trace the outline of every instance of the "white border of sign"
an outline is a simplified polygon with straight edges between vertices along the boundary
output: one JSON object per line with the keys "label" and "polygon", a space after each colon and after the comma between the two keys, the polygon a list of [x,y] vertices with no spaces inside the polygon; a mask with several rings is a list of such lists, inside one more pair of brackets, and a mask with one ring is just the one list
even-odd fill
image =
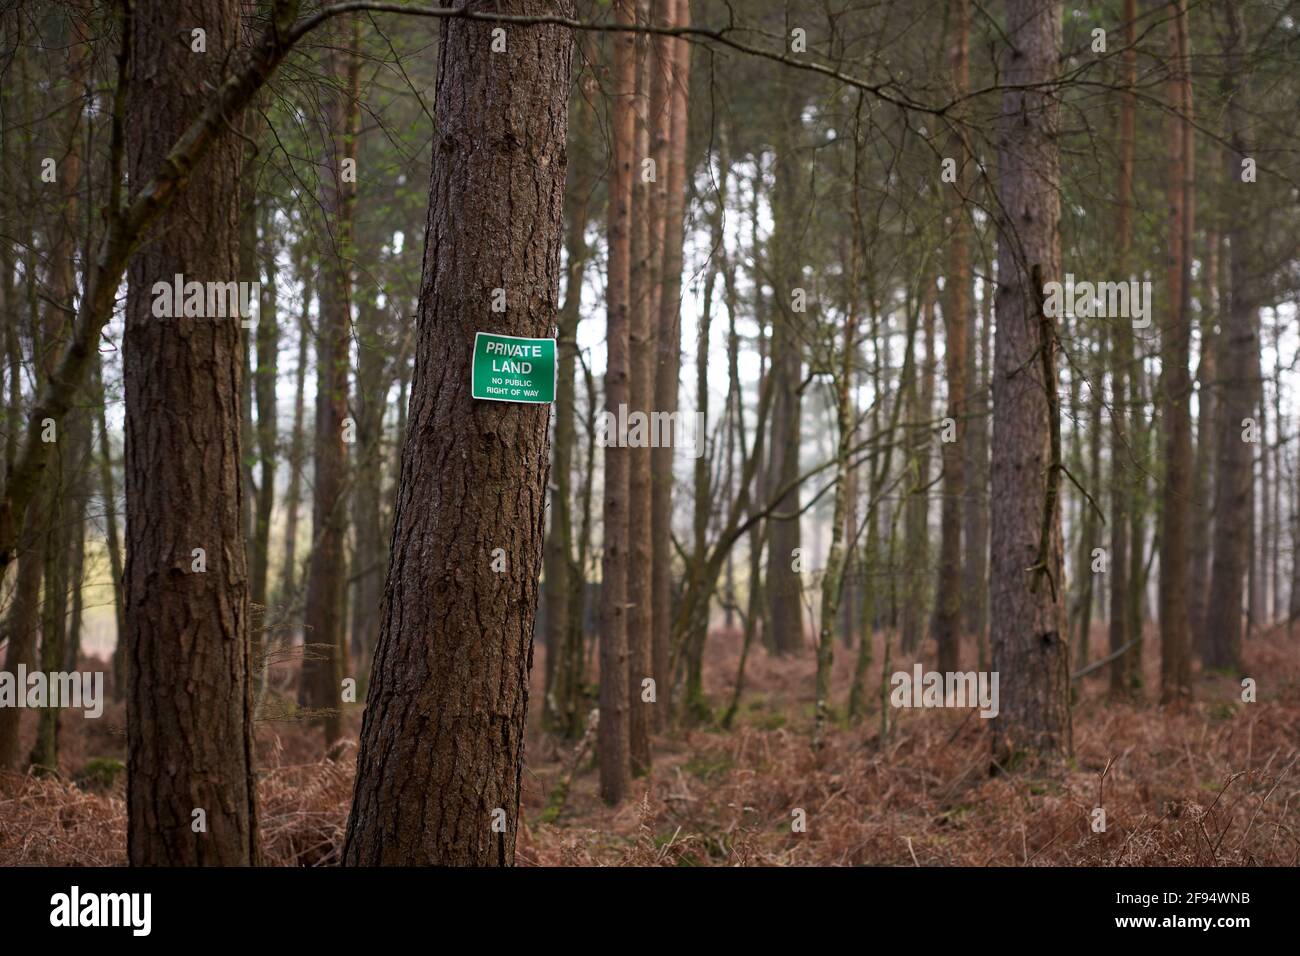
{"label": "white border of sign", "polygon": [[[558,392],[558,364],[559,360],[557,339],[552,337],[543,337],[537,338],[516,336],[503,333],[477,331],[471,356],[471,399],[477,401],[487,401],[517,404],[542,404],[551,405],[555,403]],[[552,342],[555,346],[555,353],[553,363],[553,376],[552,399],[548,401],[533,401],[509,398],[478,397],[473,394],[474,364],[474,357],[477,353],[477,348],[479,337],[484,335],[524,342]]]}

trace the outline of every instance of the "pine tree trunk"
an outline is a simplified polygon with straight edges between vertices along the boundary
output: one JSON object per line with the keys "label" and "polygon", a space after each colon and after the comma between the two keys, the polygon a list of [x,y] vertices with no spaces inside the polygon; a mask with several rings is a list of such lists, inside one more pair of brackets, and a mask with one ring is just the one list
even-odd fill
{"label": "pine tree trunk", "polygon": [[[622,801],[630,775],[627,668],[628,654],[628,524],[630,461],[628,450],[607,439],[604,454],[603,544],[600,616],[599,756],[601,797],[611,806]],[[605,379],[605,418],[617,417],[620,405],[626,405],[629,397],[630,337],[631,220],[634,194],[636,53],[633,33],[617,33],[613,36],[614,64],[611,104],[612,167],[608,204],[607,355]],[[614,12],[619,23],[631,25],[635,18],[633,0],[618,0]]]}
{"label": "pine tree trunk", "polygon": [[974,316],[968,328],[968,380],[971,384],[966,446],[969,453],[966,474],[967,499],[965,503],[963,597],[966,631],[975,634],[980,670],[987,667],[988,539],[989,513],[988,483],[989,479],[988,442],[990,407],[989,374],[991,350],[992,304],[994,289],[992,280],[986,280],[982,287],[977,341]]}
{"label": "pine tree trunk", "polygon": [[329,57],[330,69],[342,87],[329,95],[324,120],[329,134],[321,203],[331,227],[329,246],[323,251],[318,332],[314,446],[312,548],[309,559],[304,619],[305,645],[300,702],[317,713],[328,749],[341,734],[341,681],[349,673],[343,601],[347,582],[344,550],[347,522],[346,480],[349,457],[344,432],[348,409],[352,295],[351,291],[352,223],[355,184],[343,181],[342,160],[355,157],[355,142],[360,116],[357,97],[359,21],[354,18],[346,36],[339,36],[336,50]]}
{"label": "pine tree trunk", "polygon": [[[941,442],[943,478],[934,630],[938,649],[938,670],[945,673],[959,671],[962,597],[961,558],[962,509],[966,493],[964,468],[967,436],[968,327],[971,322],[970,228],[964,203],[969,186],[968,153],[960,127],[951,140],[958,167],[957,180],[948,197],[948,236],[944,302],[945,360],[947,383],[947,416],[953,420],[953,440]],[[948,63],[953,97],[960,98],[968,91],[970,11],[969,0],[953,0],[949,7]]]}
{"label": "pine tree trunk", "polygon": [[[469,384],[475,331],[537,337],[554,335],[563,237],[565,154],[572,36],[554,25],[508,26],[506,50],[490,54],[492,24],[441,20],[433,170],[418,317],[415,368],[382,616],[361,736],[353,803],[342,853],[345,865],[512,865],[518,828],[525,723],[544,529],[549,447],[549,406],[471,400]],[[556,5],[539,0],[473,1],[469,7],[514,15],[554,14]],[[505,288],[506,312],[491,311],[495,288]],[[506,571],[494,572],[492,550],[506,551]],[[626,688],[625,668],[616,670],[619,686]]]}
{"label": "pine tree trunk", "polygon": [[1215,448],[1218,430],[1219,374],[1217,357],[1220,346],[1215,328],[1220,319],[1218,276],[1219,242],[1217,229],[1207,231],[1201,334],[1201,355],[1198,370],[1198,412],[1196,454],[1193,482],[1193,504],[1190,556],[1191,621],[1193,648],[1196,657],[1203,659],[1209,638],[1206,628],[1207,598],[1209,586],[1214,466],[1217,456]]}
{"label": "pine tree trunk", "polygon": [[[157,227],[168,239],[141,247],[130,265],[124,352],[127,557],[125,571],[128,662],[127,769],[128,857],[132,865],[250,865],[258,859],[250,662],[248,587],[241,509],[240,449],[243,354],[239,319],[153,317],[151,286],[179,274],[198,281],[234,281],[239,273],[237,229],[242,140],[230,132],[215,142]],[[206,103],[239,41],[240,5],[236,0],[140,0],[134,5],[127,129],[130,183],[136,188],[150,180],[174,141]],[[178,40],[197,23],[205,24],[207,53],[199,56]]]}
{"label": "pine tree trunk", "polygon": [[[258,466],[258,490],[254,518],[254,542],[250,572],[250,601],[263,609],[259,614],[259,621],[264,621],[268,595],[271,521],[274,503],[278,431],[276,385],[278,372],[279,331],[277,311],[275,247],[271,237],[273,226],[271,209],[263,207],[263,226],[260,255],[264,274],[257,326],[255,330],[255,364],[253,374],[253,388],[257,411],[256,446]],[[264,643],[260,627],[254,643],[255,651]]]}
{"label": "pine tree trunk", "polygon": [[565,738],[577,738],[582,732],[586,714],[580,713],[582,656],[582,570],[574,560],[573,497],[572,477],[576,440],[576,403],[577,333],[581,315],[582,284],[591,253],[586,238],[593,177],[582,147],[590,146],[591,110],[581,101],[573,102],[578,114],[572,117],[573,139],[576,143],[566,188],[566,267],[565,298],[559,315],[557,345],[559,362],[551,468],[550,523],[545,545],[544,574],[547,613],[545,622],[546,680],[543,713],[545,725]]}
{"label": "pine tree trunk", "polygon": [[[690,43],[679,38],[664,43],[664,70],[672,70],[667,108],[671,126],[665,151],[667,186],[664,214],[657,325],[658,362],[655,371],[655,405],[658,411],[671,414],[677,410],[681,356],[680,316],[687,168],[688,95],[690,75]],[[655,681],[665,701],[673,676],[669,672],[673,609],[673,549],[671,540],[673,479],[672,448],[652,449],[652,489],[653,551],[652,594],[653,606],[652,664]],[[667,0],[663,16],[671,14],[678,28],[690,26],[690,0]],[[655,712],[659,727],[667,723],[667,706],[660,706]]]}
{"label": "pine tree trunk", "polygon": [[[642,681],[652,674],[652,534],[651,449],[647,441],[630,443],[627,454],[629,460],[627,621],[628,639],[628,698],[629,756],[631,772],[638,776],[648,771],[651,764],[649,735],[654,705],[643,699]],[[636,43],[635,143],[634,147],[629,329],[629,415],[639,412],[648,418],[655,409],[655,349],[650,266],[652,187],[645,160],[650,159],[650,77],[654,68],[649,35],[638,33]],[[637,22],[644,24],[649,18],[650,0],[638,0]]]}
{"label": "pine tree trunk", "polygon": [[[1133,337],[1130,325],[1122,321],[1116,324],[1111,397],[1111,500],[1109,573],[1110,595],[1109,652],[1118,655],[1110,666],[1109,691],[1115,695],[1127,690],[1128,655],[1120,652],[1133,636],[1129,626],[1128,601],[1129,573],[1129,515],[1133,505],[1131,472],[1134,466],[1133,432],[1126,433],[1124,412],[1128,399],[1127,385],[1128,373],[1133,361]],[[1120,151],[1117,188],[1117,281],[1127,281],[1130,268],[1135,111],[1136,99],[1133,88],[1136,82],[1136,0],[1124,0],[1125,49],[1122,55],[1124,91],[1120,101],[1119,134]]]}
{"label": "pine tree trunk", "polygon": [[[34,670],[41,624],[40,594],[44,567],[44,534],[39,530],[43,521],[41,506],[45,496],[37,496],[29,505],[24,520],[24,537],[20,551],[16,579],[5,624],[6,645],[3,669],[10,674],[17,674],[19,666]],[[0,711],[0,770],[19,770],[21,720],[24,710],[16,707],[2,707]]]}
{"label": "pine tree trunk", "polygon": [[1060,281],[1058,105],[1052,91],[1037,88],[1056,79],[1061,51],[1061,6],[1056,0],[1006,0],[1008,46],[1002,58],[1003,94],[999,133],[999,188],[1002,219],[999,231],[996,353],[993,380],[993,426],[991,484],[990,640],[993,670],[1000,674],[1000,714],[995,720],[995,755],[1006,758],[1026,749],[1047,753],[1069,753],[1072,746],[1059,495],[1060,420],[1054,358],[1056,331],[1044,314],[1041,298],[1046,281]]}
{"label": "pine tree trunk", "polygon": [[360,327],[354,330],[358,355],[353,409],[356,423],[357,455],[352,493],[354,585],[350,631],[351,654],[359,675],[367,667],[377,641],[387,557],[386,548],[387,538],[382,505],[385,470],[384,437],[384,414],[388,406],[392,364],[387,352],[390,339],[384,313],[377,304],[371,290],[360,297],[358,313]]}
{"label": "pine tree trunk", "polygon": [[1251,186],[1240,182],[1242,159],[1252,154],[1246,124],[1249,108],[1247,82],[1241,74],[1246,38],[1241,10],[1235,0],[1225,2],[1226,33],[1223,42],[1225,65],[1235,82],[1227,112],[1228,144],[1223,150],[1225,188],[1229,191],[1230,207],[1237,211],[1228,222],[1229,279],[1226,291],[1226,307],[1220,337],[1221,408],[1217,446],[1214,540],[1203,665],[1208,669],[1239,671],[1242,628],[1243,579],[1246,571],[1253,445],[1245,440],[1243,420],[1250,417],[1257,393],[1258,345],[1256,308],[1251,293],[1249,202]]}
{"label": "pine tree trunk", "polygon": [[904,567],[899,587],[905,597],[901,608],[900,651],[911,656],[918,651],[926,629],[928,601],[928,572],[930,563],[929,520],[930,469],[935,377],[937,363],[935,337],[936,315],[936,289],[932,279],[927,281],[922,300],[925,359],[920,364],[919,386],[914,380],[909,396],[907,433],[910,446],[912,476],[903,514],[904,528]]}
{"label": "pine tree trunk", "polygon": [[780,119],[782,134],[776,150],[773,202],[772,273],[775,277],[771,350],[774,397],[769,461],[766,476],[768,501],[783,491],[769,520],[769,553],[766,576],[774,647],[779,654],[801,653],[804,645],[800,573],[793,569],[797,551],[801,551],[800,491],[798,487],[801,423],[802,337],[799,332],[808,314],[795,308],[796,289],[807,299],[809,290],[802,288],[799,232],[802,210],[799,198],[803,193],[796,138],[802,127],[803,98],[794,79],[788,78]]}
{"label": "pine tree trunk", "polygon": [[298,325],[298,348],[295,378],[295,393],[293,422],[288,455],[289,477],[283,508],[285,512],[284,561],[280,589],[280,600],[287,614],[290,603],[295,603],[298,586],[297,545],[303,466],[305,455],[305,386],[309,351],[310,329],[310,305],[313,293],[308,266],[304,265],[300,273],[302,288],[301,312]]}
{"label": "pine tree trunk", "polygon": [[1191,99],[1186,0],[1174,0],[1168,6],[1171,53],[1170,100],[1174,111],[1169,138],[1169,250],[1166,288],[1170,313],[1162,338],[1162,384],[1165,474],[1162,486],[1159,589],[1161,640],[1161,701],[1169,704],[1190,694],[1189,552],[1190,507],[1192,487],[1189,354],[1191,335],[1187,288],[1190,271],[1188,262],[1193,160],[1190,111]]}
{"label": "pine tree trunk", "polygon": [[95,362],[93,386],[97,405],[99,446],[96,455],[105,523],[105,548],[108,553],[115,617],[115,646],[112,661],[113,685],[113,698],[116,703],[125,699],[127,677],[126,634],[123,553],[118,523],[118,499],[113,472],[112,445],[107,423],[107,399],[103,383],[102,360]]}

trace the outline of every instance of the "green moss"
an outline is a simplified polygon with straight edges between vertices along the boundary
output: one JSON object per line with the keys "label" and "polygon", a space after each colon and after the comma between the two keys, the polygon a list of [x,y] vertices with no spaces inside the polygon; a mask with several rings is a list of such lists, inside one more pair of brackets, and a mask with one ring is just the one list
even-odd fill
{"label": "green moss", "polygon": [[1228,701],[1218,701],[1210,707],[1209,714],[1212,719],[1221,720],[1228,720],[1232,719],[1237,715],[1239,708],[1234,702]]}
{"label": "green moss", "polygon": [[77,777],[77,783],[83,790],[100,789],[106,790],[112,787],[118,775],[125,770],[125,765],[120,759],[108,757],[95,757],[88,761]]}
{"label": "green moss", "polygon": [[730,771],[733,765],[730,757],[725,754],[712,755],[702,754],[697,754],[683,765],[686,772],[705,780],[718,777]]}

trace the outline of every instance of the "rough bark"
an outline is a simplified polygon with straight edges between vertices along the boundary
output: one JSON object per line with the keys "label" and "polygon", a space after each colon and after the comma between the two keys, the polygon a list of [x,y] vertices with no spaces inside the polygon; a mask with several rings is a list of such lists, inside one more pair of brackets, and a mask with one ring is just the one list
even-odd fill
{"label": "rough bark", "polygon": [[[652,535],[651,448],[645,443],[628,448],[629,471],[627,552],[628,706],[630,772],[637,776],[649,770],[651,758],[649,734],[655,705],[644,700],[641,682],[652,674]],[[636,47],[635,143],[634,147],[629,328],[629,384],[628,413],[642,412],[648,417],[654,410],[655,361],[650,264],[652,194],[645,161],[650,158],[650,88],[653,69],[652,48],[648,35],[638,33]],[[638,23],[645,23],[649,18],[650,0],[638,0]]]}
{"label": "rough bark", "polygon": [[[167,238],[140,249],[130,265],[124,349],[127,558],[125,572],[128,661],[127,762],[128,858],[133,865],[246,865],[258,862],[247,576],[241,522],[240,446],[241,330],[238,318],[160,318],[153,316],[151,286],[179,273],[199,281],[234,281],[239,273],[237,231],[242,140],[229,133],[216,140],[158,225]],[[142,0],[134,6],[127,136],[129,181],[136,188],[149,183],[190,118],[205,107],[240,36],[238,0]],[[182,41],[196,22],[207,30],[207,54],[197,55]],[[205,810],[207,832],[195,832],[195,809]],[[194,548],[206,552],[206,571],[196,571]]]}
{"label": "rough bark", "polygon": [[[962,597],[961,558],[962,506],[966,492],[964,466],[967,425],[968,326],[971,322],[970,229],[964,202],[968,187],[968,153],[960,126],[951,141],[958,168],[957,180],[948,196],[948,237],[944,303],[945,359],[947,382],[947,416],[954,421],[954,440],[941,443],[943,477],[934,632],[938,648],[938,671],[959,671]],[[948,60],[953,97],[963,97],[969,88],[969,47],[970,13],[969,0],[952,0],[949,6]]]}
{"label": "rough bark", "polygon": [[[600,599],[600,668],[598,740],[601,796],[608,804],[617,804],[624,796],[630,773],[627,682],[628,639],[627,596],[629,554],[627,550],[630,462],[628,451],[607,440],[604,455],[602,575]],[[629,395],[629,290],[631,271],[631,227],[635,133],[634,105],[636,74],[635,41],[632,33],[618,33],[613,36],[614,72],[611,100],[612,169],[608,202],[607,309],[605,399],[606,414],[617,415],[620,405],[626,405]],[[632,0],[620,0],[614,10],[619,23],[630,24],[635,20]]]}
{"label": "rough bark", "polygon": [[[381,626],[364,717],[353,802],[343,852],[344,864],[511,865],[518,831],[525,721],[543,539],[549,451],[548,406],[471,400],[469,367],[476,330],[535,337],[555,334],[562,236],[571,35],[553,24],[508,28],[506,51],[489,54],[492,25],[452,20],[440,24],[434,155],[408,430],[405,439]],[[539,0],[471,1],[469,7],[522,15],[554,12],[554,4]],[[499,547],[509,556],[505,572],[492,571],[492,550]],[[493,289],[506,290],[506,312],[492,312]]]}
{"label": "rough bark", "polygon": [[[687,169],[686,165],[690,67],[690,44],[681,38],[664,42],[664,69],[670,70],[669,103],[670,130],[665,151],[667,185],[664,214],[657,324],[657,364],[655,372],[655,405],[659,411],[669,413],[677,411],[681,348],[680,315]],[[652,596],[653,606],[652,667],[657,686],[666,694],[673,675],[668,674],[673,614],[673,553],[671,534],[673,479],[672,448],[652,449],[652,483],[653,553]],[[690,0],[678,0],[663,5],[671,8],[675,24],[682,28],[690,26]],[[666,724],[666,706],[655,711],[659,726]]]}
{"label": "rough bark", "polygon": [[1161,640],[1161,701],[1170,704],[1190,694],[1189,557],[1188,553],[1192,481],[1189,358],[1192,320],[1188,303],[1190,207],[1193,160],[1190,120],[1191,98],[1186,0],[1173,0],[1169,5],[1170,57],[1169,97],[1173,112],[1170,119],[1168,176],[1169,218],[1166,290],[1169,312],[1162,336],[1162,389],[1165,475],[1162,483],[1159,593]]}
{"label": "rough bark", "polygon": [[1056,78],[1061,51],[1061,6],[1056,0],[1007,0],[1007,49],[1003,52],[1002,73],[1005,84],[999,128],[999,185],[1001,218],[998,243],[997,327],[993,381],[993,428],[991,482],[990,640],[993,670],[1000,673],[1000,715],[994,719],[995,754],[1007,758],[1025,749],[1046,753],[1068,753],[1072,746],[1069,701],[1069,651],[1066,636],[1061,528],[1058,500],[1060,440],[1057,384],[1054,365],[1055,333],[1042,310],[1043,283],[1060,279],[1058,105],[1049,84]]}

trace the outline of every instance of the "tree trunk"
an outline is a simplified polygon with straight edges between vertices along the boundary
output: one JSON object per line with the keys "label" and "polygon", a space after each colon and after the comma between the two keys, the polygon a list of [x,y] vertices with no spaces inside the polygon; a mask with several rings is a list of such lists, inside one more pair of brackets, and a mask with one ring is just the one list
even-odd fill
{"label": "tree trunk", "polygon": [[[68,85],[74,104],[63,132],[64,152],[59,163],[60,205],[49,231],[49,262],[39,363],[45,379],[56,375],[56,358],[68,342],[73,301],[76,287],[73,271],[79,230],[78,195],[82,174],[82,114],[89,60],[88,32],[84,9],[77,8],[68,19]],[[76,496],[76,451],[79,437],[89,424],[83,408],[76,408],[60,423],[44,482],[44,585],[42,597],[40,667],[48,674],[62,670],[66,651],[68,587],[74,526],[81,531],[71,499]],[[45,771],[58,772],[59,708],[51,706],[40,711],[36,743],[30,759],[33,766]]]}
{"label": "tree trunk", "polygon": [[114,702],[125,699],[128,667],[127,662],[123,556],[118,521],[118,499],[114,477],[111,440],[107,423],[107,398],[103,385],[102,359],[96,363],[93,373],[98,415],[98,430],[100,445],[97,454],[101,499],[103,503],[105,524],[105,547],[108,553],[115,615],[115,646],[112,661]]}
{"label": "tree trunk", "polygon": [[559,363],[551,466],[550,523],[545,545],[544,574],[547,613],[545,622],[546,678],[543,714],[545,726],[569,740],[581,736],[586,715],[581,713],[582,627],[582,568],[576,564],[574,553],[573,507],[573,465],[576,442],[576,406],[577,332],[580,321],[583,279],[591,253],[586,238],[593,176],[585,152],[591,145],[591,111],[582,99],[574,99],[576,116],[572,117],[573,140],[577,148],[570,151],[573,158],[566,187],[566,265],[565,298],[559,315],[557,345]]}
{"label": "tree trunk", "polygon": [[1190,110],[1191,98],[1186,0],[1171,0],[1169,21],[1171,53],[1170,97],[1173,113],[1169,138],[1169,224],[1167,290],[1170,313],[1162,338],[1162,376],[1165,473],[1162,486],[1159,589],[1161,638],[1161,701],[1170,704],[1190,694],[1189,557],[1188,553],[1192,481],[1189,356],[1191,335],[1187,288],[1190,271],[1188,262],[1193,160]]}
{"label": "tree trunk", "polygon": [[[1128,399],[1127,386],[1128,372],[1133,360],[1133,334],[1127,321],[1119,321],[1116,326],[1112,381],[1111,440],[1111,499],[1109,575],[1110,595],[1109,652],[1118,655],[1110,666],[1109,690],[1113,695],[1127,691],[1128,655],[1121,651],[1134,636],[1129,626],[1128,601],[1129,575],[1129,514],[1134,505],[1132,491],[1134,461],[1133,432],[1125,433],[1124,410]],[[1122,56],[1124,89],[1120,103],[1119,134],[1120,153],[1117,188],[1117,281],[1128,281],[1130,270],[1135,111],[1136,57],[1136,0],[1124,0],[1125,49]]]}
{"label": "tree trunk", "polygon": [[[268,205],[262,209],[263,223],[260,254],[264,276],[255,339],[255,364],[253,372],[253,387],[257,410],[256,447],[259,470],[258,492],[255,505],[250,590],[250,601],[260,607],[259,621],[264,621],[267,602],[270,556],[270,533],[275,491],[277,444],[277,412],[276,385],[278,370],[279,330],[277,312],[275,244],[272,239],[272,211]],[[254,645],[255,651],[261,649],[263,629],[259,629]]]}
{"label": "tree trunk", "polygon": [[[627,624],[628,636],[628,711],[630,771],[636,776],[646,773],[651,763],[649,735],[654,705],[644,700],[642,681],[652,673],[652,540],[651,449],[648,442],[629,447]],[[628,414],[643,413],[647,421],[654,408],[655,375],[654,326],[651,313],[650,228],[653,200],[645,160],[650,159],[650,80],[654,68],[648,34],[638,34],[636,42],[637,79],[634,106],[636,118],[633,175],[629,331],[629,385]],[[650,0],[638,0],[638,22],[644,24],[649,18]]]}
{"label": "tree trunk", "polygon": [[979,338],[977,343],[973,318],[969,328],[968,381],[972,383],[969,405],[966,446],[969,452],[966,476],[967,497],[965,517],[965,563],[963,583],[966,629],[975,635],[980,670],[987,668],[988,541],[989,515],[988,483],[989,479],[988,443],[990,407],[990,382],[992,310],[994,287],[991,277],[983,283],[980,306]]}
{"label": "tree trunk", "polygon": [[1216,227],[1207,231],[1201,330],[1201,355],[1198,370],[1198,412],[1196,454],[1193,482],[1193,505],[1190,554],[1191,622],[1193,647],[1196,658],[1203,658],[1210,639],[1205,625],[1209,584],[1213,503],[1213,474],[1217,455],[1215,449],[1219,427],[1218,421],[1219,385],[1218,354],[1220,346],[1215,330],[1220,317],[1218,276],[1219,258],[1219,240]]}
{"label": "tree trunk", "polygon": [[1042,308],[1044,283],[1060,279],[1058,106],[1054,92],[1037,88],[1056,80],[1061,50],[1061,6],[1056,0],[1006,0],[1008,45],[1001,64],[1005,84],[999,130],[999,187],[1002,218],[999,229],[996,356],[993,380],[993,427],[991,485],[990,639],[993,671],[1000,673],[1000,714],[995,720],[995,755],[1005,759],[1025,749],[1054,754],[1072,751],[1061,529],[1059,508],[1060,420],[1054,358],[1056,334]]}
{"label": "tree trunk", "polygon": [[[627,671],[628,649],[628,527],[630,457],[627,448],[621,448],[607,435],[604,456],[603,547],[600,610],[600,715],[598,732],[601,795],[607,804],[617,804],[624,796],[630,774]],[[614,65],[611,111],[612,167],[608,204],[607,357],[605,380],[605,416],[616,416],[629,397],[630,339],[631,218],[634,190],[633,169],[636,138],[634,105],[636,76],[635,36],[631,32],[613,35]],[[614,11],[619,24],[634,23],[634,0],[618,0]]]}
{"label": "tree trunk", "polygon": [[913,380],[909,394],[906,433],[910,452],[911,486],[903,507],[904,564],[899,585],[904,597],[901,609],[900,650],[909,655],[917,653],[924,635],[928,604],[928,571],[930,562],[929,521],[930,468],[936,361],[935,327],[936,293],[933,279],[927,279],[922,298],[923,329],[926,359],[919,364],[920,372],[919,383]]}
{"label": "tree trunk", "polygon": [[343,160],[354,157],[360,113],[357,91],[358,75],[359,20],[353,19],[347,37],[340,36],[335,50],[329,57],[331,71],[342,87],[329,97],[323,122],[329,134],[321,202],[331,233],[329,247],[323,251],[317,347],[317,383],[314,449],[312,548],[309,559],[304,619],[305,641],[300,702],[313,710],[324,731],[325,747],[330,748],[341,734],[341,681],[348,672],[344,606],[346,579],[344,547],[347,523],[346,489],[348,454],[344,431],[348,419],[349,351],[351,332],[354,183],[343,181]]}
{"label": "tree trunk", "polygon": [[[34,669],[41,622],[40,592],[44,567],[44,535],[39,531],[44,519],[40,507],[45,496],[38,496],[29,505],[24,521],[25,534],[19,558],[15,585],[5,625],[6,646],[3,669],[10,674],[17,674],[19,667]],[[16,707],[2,707],[0,711],[0,770],[18,770],[21,720],[24,710]]]}
{"label": "tree trunk", "polygon": [[[696,338],[696,410],[706,425],[696,440],[704,441],[708,433],[708,351],[719,256],[725,258],[723,227],[728,164],[725,153],[720,158],[719,191],[711,225],[710,247],[719,253],[711,259],[706,276]],[[707,593],[702,596],[695,613],[687,625],[684,707],[686,718],[694,723],[707,723],[712,715],[703,682],[703,657],[708,634],[710,597]],[[701,587],[707,555],[707,530],[713,507],[713,490],[710,476],[712,456],[701,454],[693,463],[692,549],[691,572],[697,587]]]}
{"label": "tree trunk", "polygon": [[[137,250],[129,270],[124,352],[127,557],[125,572],[128,662],[127,767],[128,857],[132,865],[250,865],[258,859],[250,666],[248,583],[241,512],[240,451],[242,351],[238,318],[154,318],[152,284],[180,274],[198,281],[234,281],[239,273],[237,229],[242,140],[229,133],[216,140],[158,226],[167,239]],[[174,141],[206,104],[239,40],[240,4],[234,0],[141,0],[134,7],[127,137],[132,191],[149,182]],[[179,38],[199,22],[207,30],[207,53],[197,57]]]}
{"label": "tree trunk", "polygon": [[285,524],[283,568],[280,589],[280,601],[287,613],[291,604],[295,603],[298,586],[297,569],[297,543],[303,466],[305,455],[305,385],[309,351],[310,329],[310,307],[313,291],[310,279],[310,266],[304,262],[299,274],[302,285],[302,300],[298,331],[298,349],[295,379],[295,393],[293,423],[288,454],[289,478],[283,505],[286,517]]}
{"label": "tree trunk", "polygon": [[1229,276],[1225,314],[1220,337],[1221,409],[1217,450],[1213,560],[1206,618],[1207,641],[1202,658],[1206,669],[1239,671],[1242,628],[1243,579],[1246,569],[1253,445],[1246,441],[1242,431],[1256,401],[1258,360],[1257,313],[1251,292],[1249,191],[1255,187],[1241,182],[1242,159],[1252,154],[1246,122],[1249,106],[1247,85],[1242,75],[1245,25],[1237,2],[1230,0],[1224,6],[1227,31],[1223,43],[1225,64],[1234,85],[1227,110],[1228,143],[1223,152],[1225,182],[1235,214],[1228,220]]}
{"label": "tree trunk", "polygon": [[[380,632],[362,729],[354,796],[343,853],[347,865],[511,865],[517,838],[529,672],[542,557],[549,450],[547,406],[473,401],[469,394],[471,354],[476,330],[541,338],[555,333],[563,227],[566,128],[572,37],[555,25],[509,26],[505,52],[490,54],[492,24],[442,19],[440,27],[436,133],[409,425],[405,441]],[[555,13],[555,5],[541,0],[475,1],[468,6],[515,16]],[[505,572],[494,572],[492,550],[501,547],[508,557]],[[506,312],[490,310],[496,288],[506,289]],[[612,671],[626,689],[626,667]]]}
{"label": "tree trunk", "polygon": [[358,354],[354,406],[356,422],[357,459],[353,474],[352,508],[354,537],[353,562],[354,594],[350,629],[351,653],[359,674],[367,667],[377,639],[386,565],[386,531],[382,505],[385,468],[384,441],[384,418],[391,381],[387,322],[371,290],[359,296],[358,314],[361,327],[354,332]]}
{"label": "tree trunk", "polygon": [[[953,440],[941,443],[943,478],[934,632],[938,648],[938,670],[945,673],[959,671],[962,597],[961,558],[962,506],[966,495],[964,465],[967,424],[968,326],[971,322],[970,228],[965,207],[969,178],[967,171],[969,154],[959,126],[951,141],[958,167],[957,181],[948,197],[948,239],[944,305],[945,357],[947,380],[947,416],[954,421]],[[949,9],[948,59],[953,97],[960,98],[968,91],[970,13],[969,0],[952,0]]]}
{"label": "tree trunk", "polygon": [[808,291],[802,285],[800,261],[801,189],[797,136],[802,127],[803,96],[794,79],[788,78],[780,118],[781,135],[776,150],[772,212],[773,329],[771,347],[774,399],[769,463],[765,474],[768,492],[785,489],[769,522],[769,555],[766,574],[773,640],[778,654],[800,653],[804,645],[800,574],[793,566],[801,549],[799,467],[801,424],[802,337],[800,332],[806,312],[796,311],[795,298],[808,299]]}
{"label": "tree trunk", "polygon": [[[669,414],[677,410],[681,351],[680,313],[687,169],[688,96],[690,73],[690,46],[685,39],[675,38],[664,43],[664,70],[671,70],[668,109],[671,126],[665,150],[667,189],[664,211],[662,254],[656,337],[658,354],[654,388],[656,409]],[[659,691],[666,694],[673,675],[669,674],[670,647],[674,613],[672,591],[673,548],[671,540],[673,476],[671,448],[652,449],[652,486],[653,554],[652,593],[653,607],[652,668]],[[690,0],[666,1],[677,26],[684,29],[690,25]],[[655,711],[659,727],[666,725],[667,709],[663,706]]]}

